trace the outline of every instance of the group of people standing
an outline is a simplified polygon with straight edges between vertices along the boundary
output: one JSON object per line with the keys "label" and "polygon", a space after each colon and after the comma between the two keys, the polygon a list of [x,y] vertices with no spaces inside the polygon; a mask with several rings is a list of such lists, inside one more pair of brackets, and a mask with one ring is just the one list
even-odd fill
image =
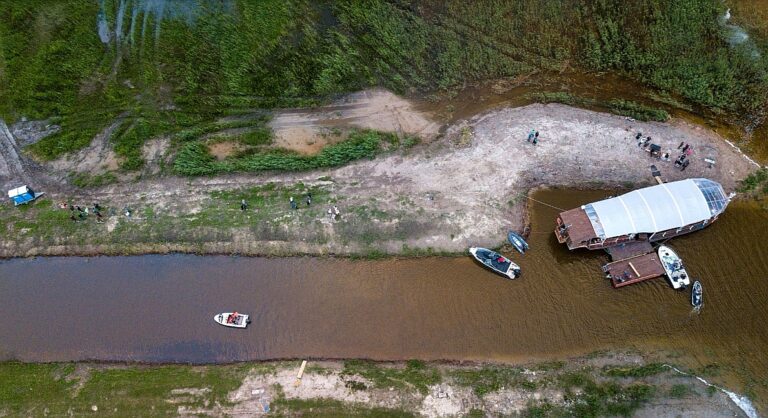
{"label": "group of people standing", "polygon": [[693,148],[691,145],[684,142],[681,142],[678,147],[678,150],[681,150],[681,154],[675,161],[674,165],[682,170],[683,172],[690,163],[690,159],[688,158],[693,152]]}
{"label": "group of people standing", "polygon": [[102,207],[98,203],[94,203],[93,207],[89,207],[87,206],[84,208],[77,205],[72,205],[62,201],[59,205],[60,208],[63,209],[69,208],[71,212],[70,219],[74,222],[86,220],[90,213],[96,216],[96,223],[103,223],[104,221],[102,213]]}
{"label": "group of people standing", "polygon": [[[341,214],[338,206],[334,205],[334,206],[328,208],[327,212],[329,219],[333,220],[337,220],[340,218]],[[299,206],[297,202],[293,196],[289,196],[289,203],[291,210],[297,210]],[[304,201],[306,205],[306,207],[310,207],[312,203],[312,195],[309,191],[308,193],[306,193]],[[240,205],[241,211],[246,211],[249,206],[245,199],[242,199]]]}
{"label": "group of people standing", "polygon": [[539,136],[539,132],[532,128],[527,137],[527,142],[529,142],[535,145],[538,143]]}

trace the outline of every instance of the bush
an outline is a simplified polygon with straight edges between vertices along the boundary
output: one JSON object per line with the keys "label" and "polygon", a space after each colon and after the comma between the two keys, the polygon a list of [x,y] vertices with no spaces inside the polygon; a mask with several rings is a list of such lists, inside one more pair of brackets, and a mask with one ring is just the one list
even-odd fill
{"label": "bush", "polygon": [[248,172],[269,171],[300,171],[328,167],[340,166],[361,158],[373,158],[381,149],[381,141],[390,140],[395,135],[371,131],[355,131],[345,141],[325,147],[321,152],[313,156],[305,156],[291,151],[281,150],[273,150],[256,153],[224,161],[217,162],[210,154],[206,146],[198,142],[191,142],[184,145],[177,155],[174,164],[174,171],[178,174],[191,176],[200,175],[208,175],[220,172],[244,171]]}
{"label": "bush", "polygon": [[748,193],[756,190],[760,184],[766,183],[764,184],[768,187],[768,182],[765,181],[768,180],[768,169],[764,168],[761,168],[756,171],[748,175],[747,177],[740,181],[740,185],[737,191],[744,193]]}

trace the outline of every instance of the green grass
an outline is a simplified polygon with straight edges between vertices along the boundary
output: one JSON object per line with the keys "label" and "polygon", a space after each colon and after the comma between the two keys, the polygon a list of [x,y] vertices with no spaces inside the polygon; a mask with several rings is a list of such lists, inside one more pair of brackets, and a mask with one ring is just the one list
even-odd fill
{"label": "green grass", "polygon": [[648,363],[650,364],[634,367],[612,366],[605,366],[603,369],[603,374],[607,376],[616,377],[627,377],[638,378],[647,377],[665,372],[669,369],[660,363]]}
{"label": "green grass", "polygon": [[[43,416],[46,409],[49,415],[57,416],[93,414],[91,407],[96,404],[100,415],[120,417],[128,415],[141,416],[166,416],[177,413],[177,406],[203,407],[204,403],[228,405],[227,394],[241,385],[242,380],[250,367],[241,365],[208,367],[172,366],[145,366],[111,367],[83,366],[88,369],[87,374],[75,375],[75,364],[32,364],[7,362],[0,364],[0,411],[5,409],[13,415],[28,416]],[[171,389],[190,388],[206,389],[205,393],[183,401],[179,404],[168,403],[167,399],[172,397]]]}
{"label": "green grass", "polygon": [[423,362],[415,360],[411,360],[407,362],[405,368],[389,367],[369,361],[359,360],[349,360],[344,363],[343,375],[359,375],[373,382],[374,386],[378,388],[389,388],[391,387],[402,390],[406,390],[415,389],[425,395],[428,391],[428,387],[439,383],[443,380],[439,371],[432,366],[428,366]]}
{"label": "green grass", "polygon": [[100,187],[105,185],[112,184],[118,181],[117,177],[113,173],[109,172],[101,174],[94,175],[84,172],[72,174],[70,181],[76,186],[83,188],[96,187]]}
{"label": "green grass", "polygon": [[753,193],[758,192],[768,193],[768,190],[762,190],[763,188],[768,187],[768,169],[764,168],[760,168],[740,181],[738,191],[742,193]]}
{"label": "green grass", "polygon": [[606,109],[615,114],[631,117],[638,120],[645,121],[656,121],[663,122],[668,120],[670,116],[665,110],[648,106],[632,101],[620,99],[614,99],[607,101],[602,101],[584,97],[576,96],[567,92],[538,92],[533,93],[528,96],[533,101],[544,103],[560,103],[573,106],[580,106],[589,108]]}
{"label": "green grass", "polygon": [[641,121],[652,121],[665,122],[671,117],[665,110],[650,107],[631,101],[619,99],[615,99],[608,103],[609,107],[613,113],[634,118]]}
{"label": "green grass", "polygon": [[480,397],[499,390],[503,387],[522,387],[525,389],[535,389],[535,382],[533,387],[530,386],[531,382],[522,374],[522,369],[513,367],[506,367],[488,366],[480,369],[472,370],[455,370],[450,373],[451,379],[461,386],[471,387],[474,393]]}
{"label": "green grass", "polygon": [[63,377],[74,371],[74,366],[70,365],[46,364],[27,364],[10,362],[0,364],[0,410],[6,409],[13,414],[22,415],[27,411],[48,407],[53,411],[59,411],[63,413],[66,409],[60,403],[68,398],[74,382],[67,382]]}

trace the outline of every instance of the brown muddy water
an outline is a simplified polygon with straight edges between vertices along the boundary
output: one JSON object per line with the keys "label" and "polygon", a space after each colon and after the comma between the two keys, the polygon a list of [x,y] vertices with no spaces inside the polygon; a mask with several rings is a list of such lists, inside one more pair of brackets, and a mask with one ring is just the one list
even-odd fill
{"label": "brown muddy water", "polygon": [[[645,352],[664,350],[687,358],[694,366],[717,363],[741,374],[740,383],[758,390],[768,385],[768,213],[749,202],[733,202],[719,221],[705,230],[670,242],[684,259],[691,274],[703,281],[705,304],[699,316],[691,312],[688,292],[674,292],[662,278],[615,291],[601,275],[600,265],[608,259],[600,252],[570,252],[556,243],[552,230],[556,210],[536,204],[532,214],[531,252],[523,256],[504,251],[522,266],[523,276],[512,282],[486,271],[467,257],[366,261],[308,258],[258,258],[181,255],[122,257],[11,259],[0,263],[0,359],[60,361],[85,359],[199,363],[284,358],[443,359],[513,361],[578,355],[604,349],[638,348]],[[550,191],[536,193],[535,198],[563,209],[604,197],[608,192]],[[254,322],[245,331],[225,328],[213,322],[214,313],[233,310],[251,314]]]}

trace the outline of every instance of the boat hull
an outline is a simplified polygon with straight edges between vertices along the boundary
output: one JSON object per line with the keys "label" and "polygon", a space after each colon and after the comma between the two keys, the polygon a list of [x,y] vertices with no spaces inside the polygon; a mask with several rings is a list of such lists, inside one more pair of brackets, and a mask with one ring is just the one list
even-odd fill
{"label": "boat hull", "polygon": [[519,266],[507,258],[491,250],[480,247],[471,247],[469,251],[473,257],[485,267],[492,271],[509,279],[515,279],[520,276],[521,271]]}
{"label": "boat hull", "polygon": [[516,233],[511,230],[508,234],[508,240],[515,249],[523,255],[527,249],[528,250],[529,246],[527,242],[523,238],[523,237]]}
{"label": "boat hull", "polygon": [[227,318],[234,313],[228,312],[224,312],[214,316],[214,321],[224,326],[234,328],[246,328],[250,322],[249,315],[242,314],[238,314],[238,315],[234,322],[227,322]]}

